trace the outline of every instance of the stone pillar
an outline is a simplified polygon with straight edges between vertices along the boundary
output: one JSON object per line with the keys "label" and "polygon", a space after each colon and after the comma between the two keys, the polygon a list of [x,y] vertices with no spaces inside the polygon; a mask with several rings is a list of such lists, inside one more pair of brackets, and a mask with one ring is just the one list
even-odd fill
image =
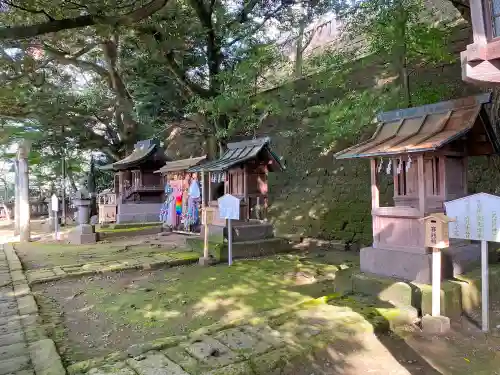
{"label": "stone pillar", "polygon": [[14,218],[15,222],[14,227],[14,234],[15,236],[19,235],[20,231],[20,199],[19,192],[20,194],[19,183],[19,167],[18,169],[19,164],[17,159],[14,160],[15,180],[15,185],[14,183],[15,192],[14,199],[15,197],[14,204]]}
{"label": "stone pillar", "polygon": [[70,243],[75,244],[83,244],[96,243],[97,238],[94,226],[89,224],[89,217],[91,201],[90,195],[86,189],[82,188],[77,192],[74,200],[73,201],[74,205],[76,206],[78,211],[77,216],[78,226],[70,233],[68,238]]}
{"label": "stone pillar", "polygon": [[19,145],[18,154],[18,171],[19,193],[19,218],[20,242],[29,242],[31,238],[30,227],[30,222],[31,212],[29,198],[29,175],[27,158],[30,150],[30,144],[25,141]]}

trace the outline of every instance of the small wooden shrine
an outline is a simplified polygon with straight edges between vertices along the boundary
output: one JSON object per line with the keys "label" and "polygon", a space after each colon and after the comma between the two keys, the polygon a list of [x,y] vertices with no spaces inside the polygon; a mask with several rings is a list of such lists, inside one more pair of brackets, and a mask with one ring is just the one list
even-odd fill
{"label": "small wooden shrine", "polygon": [[[217,200],[226,193],[240,198],[240,220],[233,222],[233,227],[238,234],[234,239],[235,243],[240,235],[242,242],[246,232],[250,234],[250,229],[246,230],[242,227],[252,221],[252,229],[253,237],[246,237],[245,240],[251,240],[274,236],[271,224],[264,224],[267,219],[268,195],[268,173],[282,170],[283,168],[277,155],[271,150],[269,137],[228,143],[226,152],[217,160],[202,163],[188,169],[189,173],[197,172],[206,173],[208,181],[206,195],[206,205],[212,209],[214,220],[211,226],[210,233],[222,233],[227,221],[219,218]],[[262,233],[260,233],[258,227],[261,223]]]}
{"label": "small wooden shrine", "polygon": [[[383,113],[378,116],[378,127],[371,139],[335,154],[337,159],[368,158],[371,162],[371,180],[373,239],[372,246],[361,250],[361,270],[366,272],[426,283],[431,283],[431,254],[424,244],[424,223],[420,220],[432,213],[444,212],[444,202],[467,195],[467,159],[472,156],[491,155],[500,151],[500,143],[489,121],[484,105],[490,102],[490,93],[476,96],[429,105]],[[480,252],[476,245],[466,241],[453,240],[449,249],[443,250],[443,275],[448,278],[466,271],[471,264],[479,259]],[[394,205],[390,207],[380,207],[378,173],[392,174],[394,183]]]}
{"label": "small wooden shrine", "polygon": [[110,189],[106,189],[98,194],[98,218],[99,224],[116,223],[117,205],[116,195],[114,191]]}
{"label": "small wooden shrine", "polygon": [[114,191],[116,198],[117,209],[116,218],[116,223],[131,222],[157,222],[163,201],[164,189],[161,176],[155,173],[153,173],[166,163],[165,153],[159,142],[152,140],[146,140],[137,142],[132,153],[124,159],[99,168],[105,170],[111,170],[115,171],[114,186]]}
{"label": "small wooden shrine", "polygon": [[167,162],[162,168],[155,172],[162,175],[163,182],[165,189],[165,200],[160,215],[161,221],[163,222],[174,231],[179,232],[183,232],[196,233],[200,231],[200,226],[201,190],[199,173],[187,173],[187,169],[205,161],[206,155],[201,157],[191,158]]}
{"label": "small wooden shrine", "polygon": [[470,2],[470,9],[473,33],[473,43],[468,45],[465,51],[461,52],[462,72],[462,77],[464,81],[477,84],[500,83],[500,2],[492,0],[476,0]]}

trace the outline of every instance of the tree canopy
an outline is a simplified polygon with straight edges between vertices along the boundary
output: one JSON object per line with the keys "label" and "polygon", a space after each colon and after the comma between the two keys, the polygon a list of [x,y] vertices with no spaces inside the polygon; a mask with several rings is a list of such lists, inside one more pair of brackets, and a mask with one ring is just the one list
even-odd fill
{"label": "tree canopy", "polygon": [[[342,0],[242,0],[238,1],[194,0],[70,0],[0,0],[0,143],[7,146],[23,138],[33,139],[33,162],[44,163],[55,177],[60,169],[60,159],[65,159],[71,173],[82,173],[86,169],[75,167],[93,151],[103,152],[107,161],[118,160],[129,152],[138,139],[150,137],[166,138],[174,126],[184,126],[184,131],[203,141],[210,157],[214,157],[233,134],[255,130],[267,117],[284,110],[282,103],[271,95],[260,95],[262,91],[304,76],[311,70],[304,63],[303,53],[314,36],[315,31],[307,26],[324,15],[335,13],[347,26],[348,33],[365,35],[371,52],[391,56],[401,73],[403,87],[408,85],[411,70],[405,69],[419,59],[431,63],[445,60],[446,29],[419,20],[423,5],[416,0],[368,0],[361,2]],[[316,72],[326,69],[336,71],[353,57],[353,51],[325,49],[320,58],[314,55],[306,64],[313,64]],[[294,62],[290,62],[279,43],[284,35],[294,40]],[[339,84],[334,78],[323,81],[323,87]],[[296,106],[285,109],[293,116]],[[407,94],[410,105],[412,94]]]}

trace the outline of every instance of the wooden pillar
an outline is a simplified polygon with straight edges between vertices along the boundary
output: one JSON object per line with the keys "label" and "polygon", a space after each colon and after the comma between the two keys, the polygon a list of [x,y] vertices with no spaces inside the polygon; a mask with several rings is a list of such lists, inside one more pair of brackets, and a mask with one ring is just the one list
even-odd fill
{"label": "wooden pillar", "polygon": [[417,157],[418,187],[419,208],[420,212],[421,215],[425,215],[425,198],[426,200],[425,193],[425,183],[424,162],[424,158],[423,154],[422,154]]}
{"label": "wooden pillar", "polygon": [[442,155],[438,156],[439,173],[437,177],[438,181],[437,181],[440,193],[440,197],[444,200],[446,200],[447,194],[446,172],[446,156]]}
{"label": "wooden pillar", "polygon": [[487,40],[487,34],[485,26],[485,20],[489,17],[485,17],[483,5],[483,1],[479,0],[480,1],[472,1],[470,4],[470,8],[471,20],[473,32],[473,37],[474,43],[481,44],[486,44]]}
{"label": "wooden pillar", "polygon": [[207,183],[208,189],[207,188],[208,194],[206,197],[206,205],[208,206],[210,201],[211,201],[212,194],[211,189],[212,173],[210,172],[208,172],[208,179]]}
{"label": "wooden pillar", "polygon": [[250,208],[248,196],[248,176],[247,178],[248,170],[247,165],[244,165],[243,174],[243,190],[244,202],[246,205],[245,214],[246,218],[244,219],[249,220],[250,216],[249,211],[250,213]]}
{"label": "wooden pillar", "polygon": [[372,205],[372,209],[380,208],[379,207],[379,190],[377,178],[377,163],[376,159],[372,159],[370,160],[371,168],[371,191]]}
{"label": "wooden pillar", "polygon": [[[379,191],[377,175],[377,163],[376,159],[370,159],[371,190],[372,206],[372,210],[379,208]],[[373,243],[372,245],[374,249],[378,246],[378,241],[379,231],[377,223],[377,216],[372,213],[372,227]]]}
{"label": "wooden pillar", "polygon": [[229,189],[230,171],[228,170],[224,172],[221,172],[225,174],[224,183],[224,190],[225,194],[229,194],[230,193]]}

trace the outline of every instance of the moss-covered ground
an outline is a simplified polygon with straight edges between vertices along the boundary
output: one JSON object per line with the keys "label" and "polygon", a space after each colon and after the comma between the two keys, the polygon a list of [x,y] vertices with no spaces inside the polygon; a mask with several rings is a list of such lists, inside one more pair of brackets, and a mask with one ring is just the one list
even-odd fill
{"label": "moss-covered ground", "polygon": [[309,300],[316,296],[330,294],[333,284],[325,280],[333,279],[338,268],[354,264],[356,258],[354,254],[342,252],[325,252],[308,256],[288,255],[252,260],[237,261],[230,267],[224,264],[206,268],[197,266],[177,267],[152,271],[135,271],[64,280],[55,283],[35,285],[34,290],[45,321],[51,326],[60,351],[68,362],[79,361],[120,349],[125,349],[134,344],[172,335],[184,335],[217,322],[229,322],[239,319],[256,319],[264,311],[282,308],[286,309]]}
{"label": "moss-covered ground", "polygon": [[78,265],[90,263],[111,261],[152,256],[167,252],[174,251],[181,252],[186,249],[184,237],[178,235],[162,236],[149,235],[151,236],[139,236],[128,239],[117,239],[109,241],[102,241],[95,244],[83,245],[75,245],[53,242],[46,242],[18,243],[14,244],[15,249],[22,262],[25,269],[52,268],[52,267],[70,265]]}

